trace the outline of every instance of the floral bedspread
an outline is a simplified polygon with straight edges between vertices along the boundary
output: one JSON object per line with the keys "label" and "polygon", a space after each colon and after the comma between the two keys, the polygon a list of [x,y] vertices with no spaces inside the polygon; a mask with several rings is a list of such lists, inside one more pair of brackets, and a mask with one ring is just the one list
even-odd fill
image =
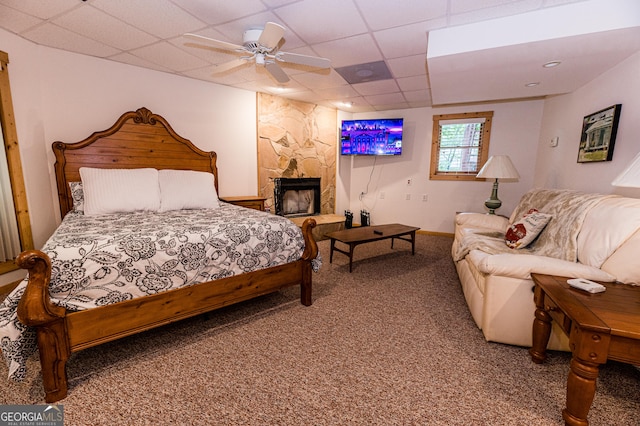
{"label": "floral bedspread", "polygon": [[[80,214],[68,214],[42,249],[52,260],[50,291],[52,302],[73,311],[88,309],[191,285],[300,260],[305,245],[301,230],[287,218],[224,203],[217,209],[184,210],[159,213],[138,212],[113,215],[87,216]],[[17,318],[17,305],[26,287],[26,279],[0,305],[0,344],[5,359],[9,366],[9,377],[18,380],[24,378],[26,359],[37,350],[35,330],[23,325]],[[313,261],[313,269],[317,270],[321,263],[319,258]]]}

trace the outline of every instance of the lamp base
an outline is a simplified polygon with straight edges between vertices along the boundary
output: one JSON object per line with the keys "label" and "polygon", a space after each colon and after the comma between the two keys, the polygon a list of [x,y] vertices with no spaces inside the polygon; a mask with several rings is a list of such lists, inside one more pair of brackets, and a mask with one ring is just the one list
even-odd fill
{"label": "lamp base", "polygon": [[490,198],[485,201],[485,205],[489,210],[489,214],[495,214],[495,210],[501,207],[502,202],[498,199],[492,199]]}
{"label": "lamp base", "polygon": [[490,197],[485,201],[485,205],[489,210],[489,214],[495,214],[495,210],[501,207],[502,202],[498,198],[498,179],[496,178],[493,184],[492,192]]}

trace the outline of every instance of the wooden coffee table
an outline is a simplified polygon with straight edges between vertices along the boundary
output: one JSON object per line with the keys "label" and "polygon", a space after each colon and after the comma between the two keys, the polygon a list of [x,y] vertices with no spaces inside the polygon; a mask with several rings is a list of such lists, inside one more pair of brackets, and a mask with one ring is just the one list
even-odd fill
{"label": "wooden coffee table", "polygon": [[[421,228],[399,224],[385,224],[375,226],[357,227],[328,233],[324,236],[331,239],[330,263],[332,264],[333,252],[337,251],[346,255],[349,257],[349,272],[352,271],[353,256],[354,248],[360,244],[391,238],[391,248],[393,248],[394,239],[399,239],[405,241],[410,242],[412,246],[412,255],[415,255],[415,232]],[[336,240],[349,246],[349,250],[346,251],[335,247]],[[410,238],[401,238],[406,235]]]}
{"label": "wooden coffee table", "polygon": [[611,360],[640,365],[640,288],[623,284],[603,283],[607,288],[605,292],[594,294],[571,288],[567,283],[568,278],[532,273],[532,278],[535,284],[534,297],[536,309],[533,325],[533,345],[529,352],[534,363],[542,363],[546,358],[545,352],[550,336],[552,319],[558,324],[569,337],[572,359],[567,384],[566,407],[562,413],[566,425],[588,425],[587,417],[596,389],[596,382],[599,372],[599,366]]}

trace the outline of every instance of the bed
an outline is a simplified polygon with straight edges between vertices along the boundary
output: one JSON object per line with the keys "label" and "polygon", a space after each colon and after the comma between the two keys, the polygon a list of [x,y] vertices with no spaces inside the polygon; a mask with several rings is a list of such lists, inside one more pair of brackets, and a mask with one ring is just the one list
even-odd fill
{"label": "bed", "polygon": [[[145,211],[126,213],[111,221],[111,214],[82,215],[82,197],[78,197],[79,183],[86,184],[80,175],[90,170],[132,173],[142,170],[154,170],[158,173],[206,172],[213,175],[214,194],[219,189],[216,152],[204,152],[177,134],[163,117],[143,108],[123,114],[109,129],[97,132],[77,143],[53,142],[56,179],[62,222],[43,249],[23,252],[16,260],[19,266],[29,271],[26,280],[8,296],[1,308],[0,327],[7,326],[11,301],[16,306],[14,326],[23,334],[31,333],[33,343],[21,343],[23,349],[38,346],[46,402],[55,402],[67,396],[66,363],[71,353],[295,285],[300,285],[300,301],[305,306],[312,305],[312,271],[319,268],[318,248],[311,233],[316,221],[308,218],[301,227],[290,227],[288,219],[267,213],[219,202],[218,208],[181,210],[158,213]],[[194,264],[193,257],[157,262],[146,259],[148,253],[165,252],[175,255],[206,246],[215,248],[215,256],[209,253]],[[89,284],[89,277],[74,278],[80,261],[68,258],[65,250],[73,246],[84,262],[90,257],[97,266],[90,276],[97,282]],[[15,361],[17,342],[2,334],[2,351],[7,360],[15,363],[14,374],[20,375],[23,366]],[[108,229],[111,240],[120,241],[115,248],[106,249],[94,239]],[[106,281],[122,287],[127,281],[138,283],[134,291],[106,289]],[[232,248],[221,246],[222,234],[231,236]],[[226,259],[223,266],[210,267],[213,257]],[[140,236],[144,229],[156,229],[152,237]],[[76,294],[65,285],[67,281],[80,289]],[[241,220],[246,220],[239,231],[231,227]],[[145,261],[144,266],[131,265],[132,259]],[[102,295],[94,300],[87,296],[92,292]],[[126,240],[132,233],[138,237],[132,242]],[[255,240],[257,247],[248,247],[249,241]],[[139,277],[141,271],[154,277]],[[193,237],[206,242],[192,243]],[[221,216],[217,220],[207,215]],[[218,227],[211,231],[210,223]]]}

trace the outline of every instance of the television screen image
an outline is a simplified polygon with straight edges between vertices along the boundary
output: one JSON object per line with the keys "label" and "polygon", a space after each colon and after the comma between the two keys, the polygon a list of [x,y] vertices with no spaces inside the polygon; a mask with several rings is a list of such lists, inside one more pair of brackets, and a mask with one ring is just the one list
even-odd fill
{"label": "television screen image", "polygon": [[400,155],[402,152],[402,144],[403,122],[403,118],[396,118],[392,119],[375,119],[353,120],[343,120],[341,128],[341,155]]}

